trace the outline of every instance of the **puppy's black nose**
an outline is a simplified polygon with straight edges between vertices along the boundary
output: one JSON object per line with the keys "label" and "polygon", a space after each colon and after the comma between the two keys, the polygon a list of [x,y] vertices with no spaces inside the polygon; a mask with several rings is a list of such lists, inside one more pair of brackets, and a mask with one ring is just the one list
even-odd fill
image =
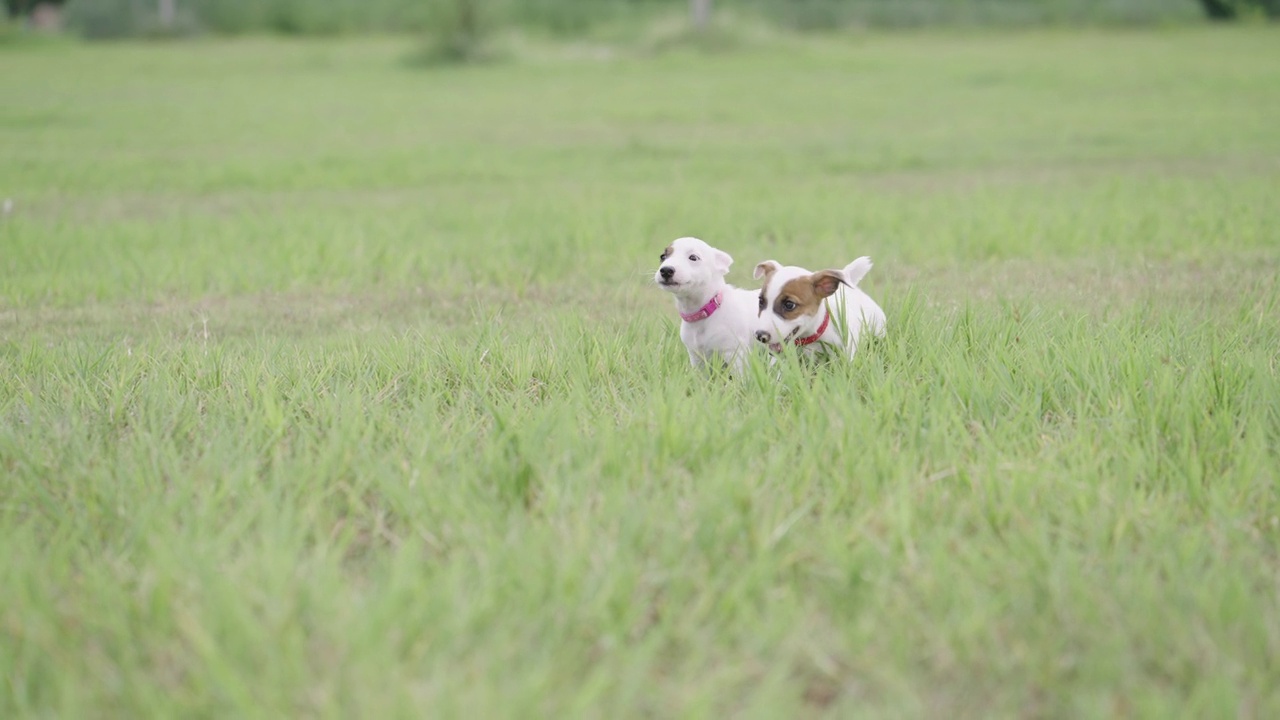
{"label": "puppy's black nose", "polygon": [[660,273],[661,277],[665,280],[670,280],[674,273],[674,268],[665,266],[660,268]]}
{"label": "puppy's black nose", "polygon": [[756,331],[755,336],[758,342],[764,343],[768,343],[770,339],[770,335],[767,331],[759,330],[761,331]]}

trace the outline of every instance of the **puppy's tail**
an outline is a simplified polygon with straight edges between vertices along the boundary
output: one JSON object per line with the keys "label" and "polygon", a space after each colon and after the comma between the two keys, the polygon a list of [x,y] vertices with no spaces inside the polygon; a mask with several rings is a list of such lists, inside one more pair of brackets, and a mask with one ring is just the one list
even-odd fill
{"label": "puppy's tail", "polygon": [[858,258],[846,266],[843,271],[847,283],[851,286],[856,287],[863,277],[872,269],[873,265],[870,257],[864,256]]}

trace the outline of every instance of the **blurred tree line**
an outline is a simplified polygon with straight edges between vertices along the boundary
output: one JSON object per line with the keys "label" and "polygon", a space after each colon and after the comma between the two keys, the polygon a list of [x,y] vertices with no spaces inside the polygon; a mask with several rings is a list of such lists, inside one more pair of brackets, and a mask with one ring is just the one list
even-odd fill
{"label": "blurred tree line", "polygon": [[1280,18],[1280,0],[4,0],[10,18],[56,17],[55,21],[92,38],[206,32],[229,34],[260,32],[307,35],[377,32],[432,32],[465,43],[497,28],[515,27],[561,35],[581,34],[601,24],[646,20],[659,15],[687,12],[694,28],[707,27],[715,12],[750,13],[791,29],[822,30],[855,27],[905,27],[935,25],[1148,24],[1182,21],[1197,15],[1224,21],[1251,15]]}

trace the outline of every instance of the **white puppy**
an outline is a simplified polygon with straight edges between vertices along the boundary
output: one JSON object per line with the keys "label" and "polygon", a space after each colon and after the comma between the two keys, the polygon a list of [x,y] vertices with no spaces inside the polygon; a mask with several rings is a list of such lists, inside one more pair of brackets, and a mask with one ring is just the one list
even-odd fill
{"label": "white puppy", "polygon": [[709,360],[718,360],[729,366],[736,374],[741,372],[751,348],[756,319],[756,298],[754,292],[729,285],[723,280],[733,262],[732,256],[696,238],[683,237],[674,241],[661,253],[661,265],[653,277],[659,286],[674,295],[681,318],[680,337],[687,349],[693,366],[700,367]]}
{"label": "white puppy", "polygon": [[860,336],[865,330],[882,337],[885,331],[885,314],[875,301],[856,286],[873,266],[869,257],[860,257],[841,270],[832,269],[814,272],[796,266],[783,266],[770,259],[755,266],[754,277],[765,280],[758,297],[758,318],[755,338],[775,353],[781,352],[783,343],[792,342],[810,356],[833,348],[853,357]]}

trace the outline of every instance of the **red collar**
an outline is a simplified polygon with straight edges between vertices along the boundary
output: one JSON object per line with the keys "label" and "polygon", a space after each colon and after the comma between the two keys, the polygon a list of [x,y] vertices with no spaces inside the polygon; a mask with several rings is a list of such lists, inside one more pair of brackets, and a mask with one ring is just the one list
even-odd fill
{"label": "red collar", "polygon": [[828,327],[831,315],[829,311],[827,311],[823,321],[815,333],[809,336],[795,340],[794,342],[797,347],[804,346],[818,341]]}
{"label": "red collar", "polygon": [[723,296],[723,292],[719,292],[705,305],[697,311],[688,314],[680,313],[682,320],[691,323],[701,321],[711,316],[720,307]]}

